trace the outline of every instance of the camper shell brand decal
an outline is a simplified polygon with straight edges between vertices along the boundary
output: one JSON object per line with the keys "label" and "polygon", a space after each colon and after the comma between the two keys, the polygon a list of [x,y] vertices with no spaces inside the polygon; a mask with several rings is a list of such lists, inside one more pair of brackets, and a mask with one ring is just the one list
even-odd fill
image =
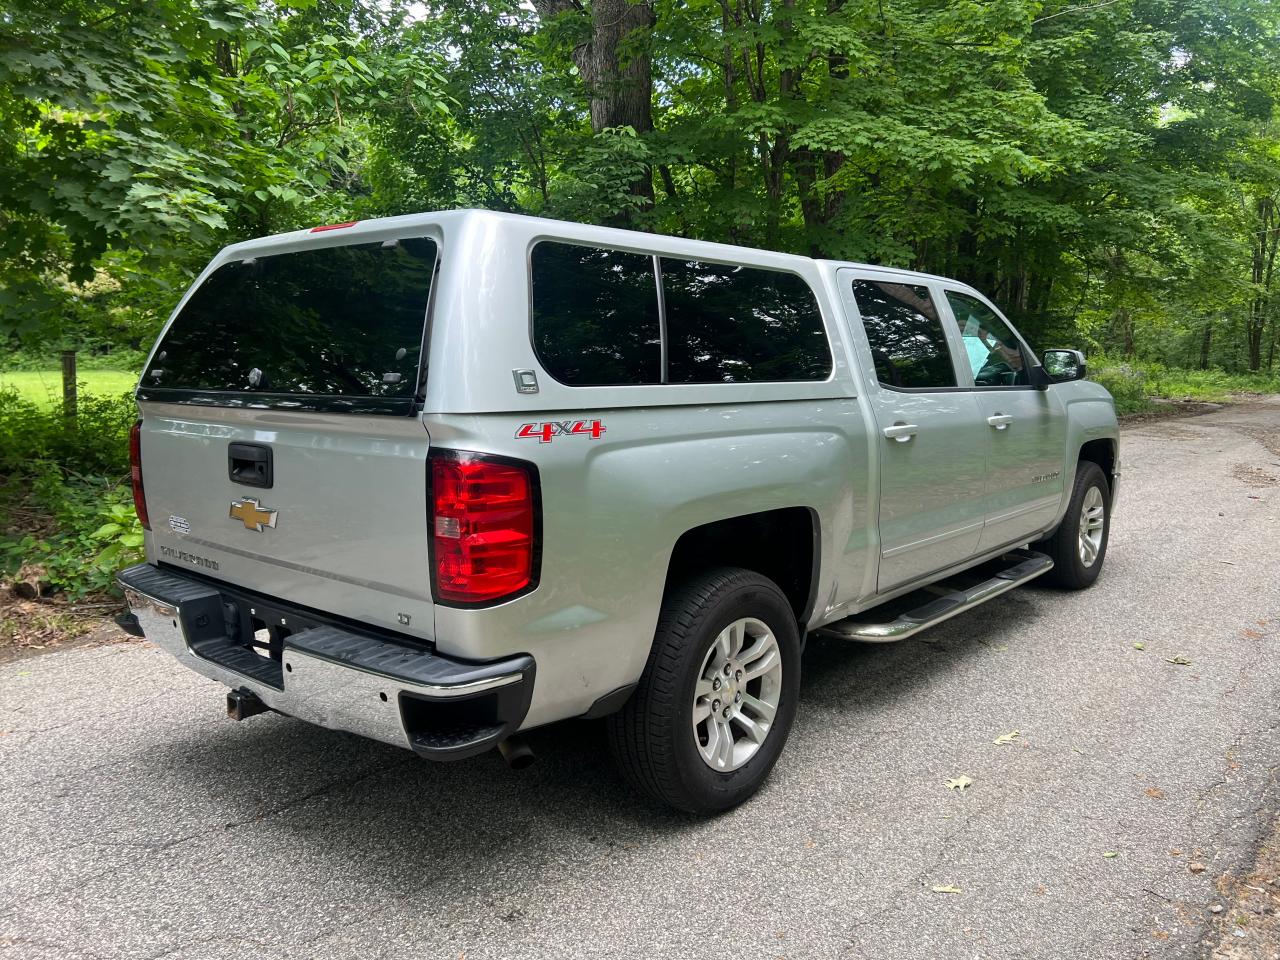
{"label": "camper shell brand decal", "polygon": [[520,425],[515,434],[516,439],[536,439],[541,443],[550,443],[556,436],[588,436],[594,440],[599,440],[606,429],[598,418],[593,420],[574,420],[524,423]]}

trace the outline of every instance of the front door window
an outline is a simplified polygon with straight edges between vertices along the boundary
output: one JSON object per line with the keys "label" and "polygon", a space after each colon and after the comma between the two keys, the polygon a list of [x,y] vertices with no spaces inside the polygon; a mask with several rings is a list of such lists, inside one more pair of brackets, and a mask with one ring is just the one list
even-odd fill
{"label": "front door window", "polygon": [[946,297],[960,328],[970,367],[976,386],[1020,386],[1029,384],[1027,359],[1020,342],[1006,322],[988,306],[975,298],[953,291],[946,291]]}

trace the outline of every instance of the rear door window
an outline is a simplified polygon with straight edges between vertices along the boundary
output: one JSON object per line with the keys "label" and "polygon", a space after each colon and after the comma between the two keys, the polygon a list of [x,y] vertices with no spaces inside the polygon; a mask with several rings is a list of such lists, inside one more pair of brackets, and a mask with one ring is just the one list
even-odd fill
{"label": "rear door window", "polygon": [[531,254],[533,338],[539,361],[553,378],[572,387],[661,383],[661,343],[657,289],[653,258],[648,255],[544,240],[535,246]]}
{"label": "rear door window", "polygon": [[785,381],[823,381],[830,375],[833,361],[819,306],[809,285],[796,274],[744,266],[661,258],[661,270],[668,342],[668,383],[709,383]]}
{"label": "rear door window", "polygon": [[954,365],[938,310],[926,286],[859,279],[854,279],[853,292],[869,342],[878,380],[884,386],[907,389],[957,387]]}
{"label": "rear door window", "polygon": [[224,264],[207,277],[192,294],[159,343],[138,392],[143,399],[235,405],[304,407],[376,413],[408,413],[413,405],[437,250],[430,238],[413,238],[257,256]]}

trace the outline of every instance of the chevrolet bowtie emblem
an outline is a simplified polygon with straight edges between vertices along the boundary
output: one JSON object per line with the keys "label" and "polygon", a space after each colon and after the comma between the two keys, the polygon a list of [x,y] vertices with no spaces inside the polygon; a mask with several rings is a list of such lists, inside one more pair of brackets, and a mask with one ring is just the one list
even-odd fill
{"label": "chevrolet bowtie emblem", "polygon": [[229,514],[230,518],[240,520],[246,529],[261,532],[267,527],[275,528],[277,519],[277,511],[273,509],[263,508],[258,500],[254,498],[245,498],[241,500],[232,501]]}

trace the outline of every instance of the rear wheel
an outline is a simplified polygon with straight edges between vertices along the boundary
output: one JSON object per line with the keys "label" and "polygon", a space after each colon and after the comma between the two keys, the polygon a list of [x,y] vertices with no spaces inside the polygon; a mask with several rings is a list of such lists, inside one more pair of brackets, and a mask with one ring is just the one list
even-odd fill
{"label": "rear wheel", "polygon": [[1044,579],[1066,589],[1082,589],[1091,586],[1099,576],[1107,550],[1110,515],[1110,487],[1105,474],[1097,464],[1090,461],[1081,461],[1078,465],[1071,498],[1063,521],[1052,537],[1034,546],[1053,558],[1055,566]]}
{"label": "rear wheel", "polygon": [[795,715],[800,673],[800,648],[797,624],[789,603],[775,583],[752,571],[729,568],[702,575],[671,591],[664,603],[651,653],[638,688],[623,709],[608,719],[611,748],[622,772],[636,787],[659,802],[689,812],[706,814],[728,809],[748,799],[764,782],[783,748]]}

